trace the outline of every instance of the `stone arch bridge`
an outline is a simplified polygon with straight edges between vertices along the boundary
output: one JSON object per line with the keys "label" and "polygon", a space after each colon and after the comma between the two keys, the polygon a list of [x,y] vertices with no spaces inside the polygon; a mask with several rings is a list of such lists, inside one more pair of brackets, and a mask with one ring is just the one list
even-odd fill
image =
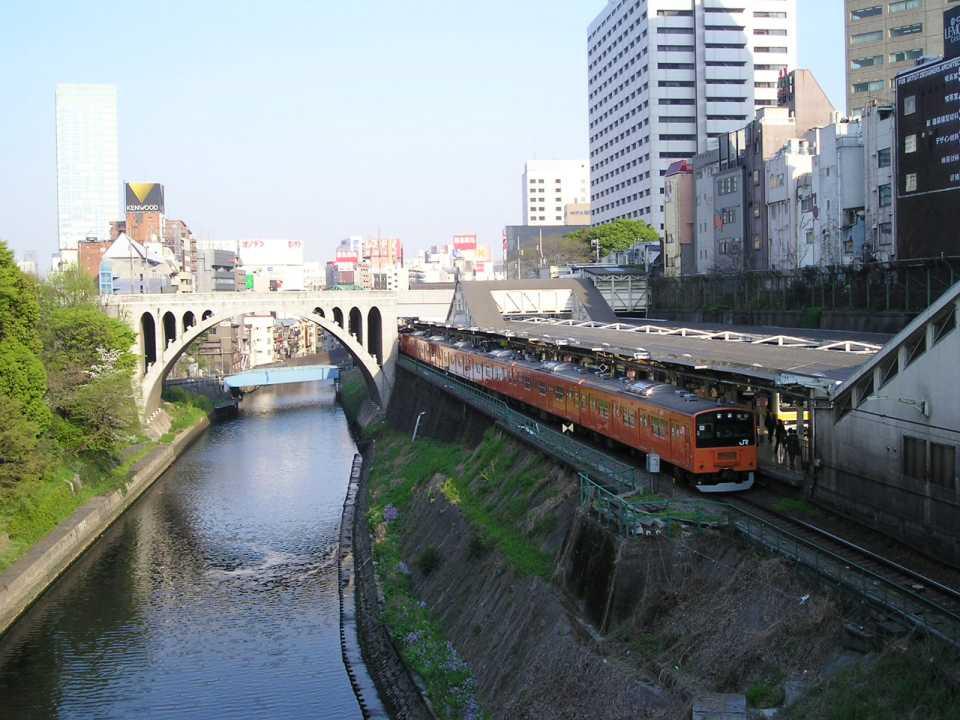
{"label": "stone arch bridge", "polygon": [[163,381],[177,360],[194,340],[220,322],[243,315],[271,312],[280,318],[303,318],[315,323],[335,337],[352,356],[361,369],[376,400],[383,408],[388,403],[393,384],[397,351],[398,323],[402,318],[441,319],[446,316],[452,293],[431,291],[389,292],[365,291],[323,291],[319,292],[228,292],[193,294],[156,294],[116,295],[103,298],[106,313],[125,321],[137,336],[135,350],[141,359],[137,377],[140,406],[144,417],[149,417],[160,405]]}

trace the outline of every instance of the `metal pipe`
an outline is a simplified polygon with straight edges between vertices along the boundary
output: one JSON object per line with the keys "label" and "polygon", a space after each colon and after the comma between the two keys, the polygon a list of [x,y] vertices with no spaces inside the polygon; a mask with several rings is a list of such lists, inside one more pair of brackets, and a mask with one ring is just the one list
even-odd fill
{"label": "metal pipe", "polygon": [[421,411],[418,415],[416,421],[414,430],[412,436],[411,442],[415,442],[418,432],[420,424],[422,417],[426,415],[426,411]]}

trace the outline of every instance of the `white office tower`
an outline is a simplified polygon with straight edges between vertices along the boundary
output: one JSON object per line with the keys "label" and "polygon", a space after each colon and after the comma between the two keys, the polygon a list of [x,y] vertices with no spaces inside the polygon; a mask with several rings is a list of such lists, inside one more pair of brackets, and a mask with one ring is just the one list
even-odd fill
{"label": "white office tower", "polygon": [[565,224],[565,209],[569,206],[579,206],[589,204],[590,188],[590,174],[588,162],[583,160],[528,160],[525,165],[522,182],[523,204],[523,224],[530,226],[561,226]]}
{"label": "white office tower", "polygon": [[643,220],[663,233],[664,175],[671,164],[708,150],[708,141],[745,126],[759,108],[777,105],[777,82],[781,71],[796,66],[796,0],[611,0],[588,30],[588,72],[592,218],[593,225],[624,218]]}
{"label": "white office tower", "polygon": [[61,84],[56,87],[58,221],[60,261],[65,264],[76,263],[79,242],[88,238],[110,240],[110,223],[123,217],[120,198],[117,108],[116,87],[109,85]]}

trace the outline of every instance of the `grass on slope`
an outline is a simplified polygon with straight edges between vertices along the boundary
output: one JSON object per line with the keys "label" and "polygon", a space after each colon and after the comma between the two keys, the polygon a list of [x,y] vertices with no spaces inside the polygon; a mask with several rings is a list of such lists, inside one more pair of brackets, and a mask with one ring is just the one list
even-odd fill
{"label": "grass on slope", "polygon": [[[155,449],[156,444],[139,437],[131,438],[129,445],[119,452],[120,458],[112,462],[103,460],[94,461],[71,457],[59,457],[40,480],[22,482],[0,494],[0,573],[19,560],[28,550],[80,507],[94,497],[108,494],[123,487],[129,479],[135,465]],[[176,404],[170,411],[173,417],[172,430],[161,438],[162,443],[170,443],[176,434],[197,422],[206,413],[191,403]]]}

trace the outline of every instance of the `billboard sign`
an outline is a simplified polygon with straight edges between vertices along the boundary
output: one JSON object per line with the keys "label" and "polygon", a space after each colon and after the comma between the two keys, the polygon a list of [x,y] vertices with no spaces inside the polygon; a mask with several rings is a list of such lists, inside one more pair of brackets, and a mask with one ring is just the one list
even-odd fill
{"label": "billboard sign", "polygon": [[960,6],[944,12],[944,58],[949,60],[960,56]]}
{"label": "billboard sign", "polygon": [[158,183],[126,183],[125,187],[126,207],[126,212],[155,212],[164,213],[164,190],[162,185]]}
{"label": "billboard sign", "polygon": [[241,264],[246,267],[267,266],[302,265],[304,261],[304,249],[303,242],[299,240],[277,239],[252,239],[239,241],[239,254]]}
{"label": "billboard sign", "polygon": [[474,234],[470,235],[457,235],[453,237],[453,242],[455,250],[462,251],[472,251],[476,249],[477,245],[477,236]]}

